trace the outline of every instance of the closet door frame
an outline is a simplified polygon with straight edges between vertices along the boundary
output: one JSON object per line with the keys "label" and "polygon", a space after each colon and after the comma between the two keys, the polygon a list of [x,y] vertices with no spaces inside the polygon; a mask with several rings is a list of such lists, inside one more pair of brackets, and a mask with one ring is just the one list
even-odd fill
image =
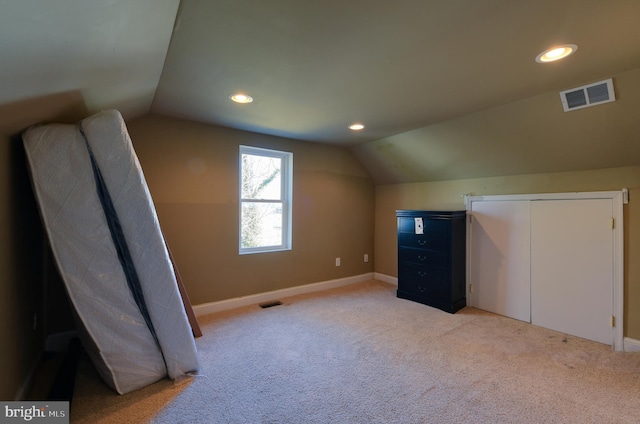
{"label": "closet door frame", "polygon": [[541,194],[496,195],[478,196],[464,195],[467,212],[467,222],[467,299],[471,298],[468,292],[470,287],[470,271],[472,266],[470,249],[473,227],[471,223],[473,216],[472,208],[473,202],[492,201],[515,201],[560,200],[595,199],[612,199],[612,205],[614,226],[612,230],[613,236],[613,301],[612,309],[614,324],[613,328],[612,349],[616,351],[623,351],[624,328],[624,232],[623,209],[623,191],[602,191],[598,192],[545,193]]}

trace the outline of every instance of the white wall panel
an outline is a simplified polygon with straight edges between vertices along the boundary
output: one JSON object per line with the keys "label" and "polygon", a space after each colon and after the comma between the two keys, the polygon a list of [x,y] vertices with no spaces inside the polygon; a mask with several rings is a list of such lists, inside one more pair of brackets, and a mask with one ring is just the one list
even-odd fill
{"label": "white wall panel", "polygon": [[474,202],[472,207],[473,217],[471,228],[470,270],[472,289],[470,296],[470,305],[485,310],[520,320],[530,322],[530,224],[529,201],[498,201]]}
{"label": "white wall panel", "polygon": [[613,313],[613,232],[611,227],[612,199],[586,199],[578,200],[531,201],[531,299],[533,324],[611,345],[612,337],[610,318]]}
{"label": "white wall panel", "polygon": [[623,349],[623,231],[622,192],[586,192],[579,193],[535,194],[467,197],[467,209],[471,212],[468,262],[469,304],[474,307],[532,323],[540,326],[611,345],[617,350]]}

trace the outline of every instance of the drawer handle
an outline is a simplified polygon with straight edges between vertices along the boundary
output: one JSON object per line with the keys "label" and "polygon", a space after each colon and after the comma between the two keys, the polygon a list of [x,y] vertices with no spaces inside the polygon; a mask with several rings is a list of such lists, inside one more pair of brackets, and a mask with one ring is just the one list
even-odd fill
{"label": "drawer handle", "polygon": [[427,259],[426,255],[418,255],[418,260],[423,261],[425,261]]}
{"label": "drawer handle", "polygon": [[421,277],[425,277],[427,274],[427,272],[423,271],[418,271],[418,275]]}
{"label": "drawer handle", "polygon": [[417,241],[419,245],[423,246],[426,245],[426,240],[424,240],[418,239]]}

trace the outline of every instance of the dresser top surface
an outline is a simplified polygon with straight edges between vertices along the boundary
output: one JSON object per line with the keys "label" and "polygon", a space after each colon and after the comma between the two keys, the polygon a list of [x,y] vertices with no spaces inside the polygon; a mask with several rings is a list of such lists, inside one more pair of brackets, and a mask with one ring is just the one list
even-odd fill
{"label": "dresser top surface", "polygon": [[439,216],[458,217],[466,215],[466,210],[396,210],[396,217],[408,217],[431,216]]}

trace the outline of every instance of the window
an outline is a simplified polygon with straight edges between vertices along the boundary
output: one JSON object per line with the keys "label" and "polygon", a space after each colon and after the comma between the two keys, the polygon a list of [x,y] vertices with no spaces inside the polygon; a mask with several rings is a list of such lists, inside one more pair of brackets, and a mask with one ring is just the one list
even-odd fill
{"label": "window", "polygon": [[246,146],[240,146],[240,254],[256,253],[291,249],[291,210],[293,153]]}

